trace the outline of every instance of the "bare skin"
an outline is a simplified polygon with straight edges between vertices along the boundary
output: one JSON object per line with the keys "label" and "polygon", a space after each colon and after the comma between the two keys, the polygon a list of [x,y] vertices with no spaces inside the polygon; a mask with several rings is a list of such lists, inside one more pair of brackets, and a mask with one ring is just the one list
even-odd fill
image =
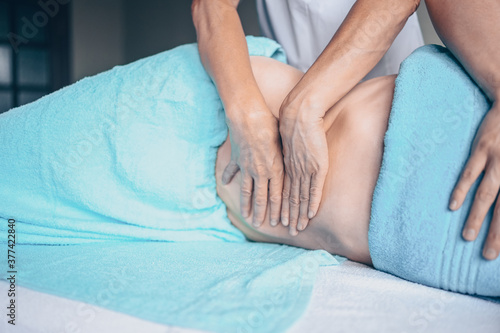
{"label": "bare skin", "polygon": [[[232,149],[232,155],[223,174],[223,181],[228,183],[237,171],[241,170],[242,179],[240,196],[242,213],[245,217],[252,212],[254,226],[262,225],[267,209],[271,214],[271,224],[281,223],[289,226],[293,233],[304,229],[317,211],[328,167],[326,139],[322,130],[325,112],[346,94],[378,63],[403,27],[407,19],[418,8],[419,0],[357,0],[346,19],[324,51],[301,80],[292,85],[280,101],[282,120],[279,124],[275,120],[277,110],[268,110],[265,99],[266,92],[260,90],[252,71],[244,32],[236,8],[241,0],[192,0],[192,16],[197,33],[200,55],[203,65],[214,81],[225,108]],[[283,150],[280,146],[280,138],[283,143]],[[251,197],[256,197],[251,206]]]}
{"label": "bare skin", "polygon": [[[253,209],[253,224],[261,225],[267,210],[271,211],[271,224],[283,223],[295,233],[306,228],[320,201],[327,168],[334,167],[326,158],[327,144],[322,131],[325,111],[335,104],[363,77],[373,68],[390,46],[410,15],[417,9],[421,0],[357,0],[342,25],[323,52],[304,76],[292,86],[282,103],[280,123],[275,122],[276,113],[270,111],[252,73],[243,30],[236,8],[240,0],[193,0],[192,11],[201,59],[215,83],[225,107],[228,126],[233,144],[232,158],[228,163],[223,179],[228,182],[239,169],[244,175],[240,194],[242,214],[246,215]],[[435,28],[443,41],[493,103],[477,134],[470,158],[450,198],[450,210],[459,210],[475,179],[484,171],[483,177],[463,231],[463,238],[469,241],[475,240],[485,216],[497,197],[500,189],[500,61],[500,45],[498,41],[500,4],[499,0],[425,0]],[[489,260],[495,260],[500,255],[500,203],[498,199],[482,255]],[[249,204],[254,196],[253,207]],[[248,117],[258,113],[258,117]]]}
{"label": "bare skin", "polygon": [[[330,164],[336,166],[328,171],[318,212],[307,228],[296,236],[291,235],[288,228],[280,224],[274,227],[269,224],[270,215],[268,209],[263,223],[257,230],[252,224],[252,215],[245,218],[240,214],[240,203],[239,199],[241,179],[239,172],[229,185],[223,185],[222,175],[227,164],[231,158],[231,144],[229,139],[219,148],[216,167],[217,190],[220,197],[226,203],[229,219],[250,239],[256,241],[282,243],[310,249],[323,249],[329,252],[341,255],[353,260],[371,265],[368,243],[368,234],[372,197],[381,164],[383,149],[383,140],[386,129],[393,96],[395,76],[387,76],[364,82],[358,85],[325,114],[324,129],[328,146],[328,157]],[[267,105],[275,118],[279,119],[279,110],[283,99],[304,74],[300,71],[272,59],[260,57],[251,57],[252,70],[258,85],[264,96]]]}

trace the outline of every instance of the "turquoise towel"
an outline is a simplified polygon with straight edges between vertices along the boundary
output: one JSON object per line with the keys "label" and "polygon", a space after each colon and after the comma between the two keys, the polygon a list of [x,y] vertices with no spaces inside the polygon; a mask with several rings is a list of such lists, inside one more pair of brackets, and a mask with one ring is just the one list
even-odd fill
{"label": "turquoise towel", "polygon": [[[281,245],[228,242],[141,242],[105,242],[63,246],[18,246],[18,284],[32,289],[81,301],[155,322],[216,332],[240,333],[261,332],[284,332],[302,315],[308,304],[319,265],[331,265],[336,262],[331,255],[323,251],[310,251]],[[85,332],[85,326],[91,314],[97,312],[86,304],[79,311],[76,324]],[[29,301],[21,294],[17,299],[22,317],[22,303]],[[19,317],[20,323],[30,318]],[[2,258],[2,267],[6,267]]]}
{"label": "turquoise towel", "polygon": [[[229,223],[224,204],[216,194],[215,163],[217,149],[226,139],[227,131],[223,109],[215,88],[200,61],[196,44],[189,44],[82,80],[35,102],[0,115],[0,232],[7,234],[7,219],[15,219],[17,267],[17,284],[120,311],[156,322],[223,332],[232,332],[250,327],[251,331],[272,332],[282,331],[294,323],[306,307],[318,265],[338,264],[337,259],[321,251],[309,251],[286,246],[246,242],[242,233]],[[280,46],[269,39],[247,37],[250,53],[285,60]],[[97,297],[96,293],[105,293],[119,282],[127,283],[116,294]],[[269,305],[272,301],[272,316],[259,312],[259,304]],[[0,242],[7,250],[7,237],[2,237]],[[1,267],[7,268],[6,256],[2,256]],[[281,297],[277,300],[271,299],[277,293]],[[6,278],[5,268],[1,277]]]}
{"label": "turquoise towel", "polygon": [[[23,236],[18,240],[24,244],[70,244],[101,240],[135,240],[139,239],[176,241],[213,240],[242,241],[244,236],[227,220],[224,203],[216,196],[214,172],[217,147],[223,143],[227,135],[223,109],[214,85],[201,64],[196,45],[191,44],[122,66],[83,80],[32,103],[0,115],[0,196],[1,202],[0,217],[13,218],[22,222],[18,227]],[[284,55],[279,45],[268,40],[249,38],[249,46],[253,55],[264,55],[284,60]]]}
{"label": "turquoise towel", "polygon": [[462,240],[461,233],[471,206],[478,181],[459,211],[453,212],[448,209],[450,195],[469,156],[474,137],[482,120],[490,107],[490,103],[448,50],[436,45],[419,48],[403,62],[398,76],[388,129],[385,136],[383,160],[373,199],[369,235],[369,245],[374,267],[412,281],[439,288],[467,294],[496,297],[500,296],[500,258],[490,262],[482,258],[482,250],[492,215],[490,210],[475,243]]}

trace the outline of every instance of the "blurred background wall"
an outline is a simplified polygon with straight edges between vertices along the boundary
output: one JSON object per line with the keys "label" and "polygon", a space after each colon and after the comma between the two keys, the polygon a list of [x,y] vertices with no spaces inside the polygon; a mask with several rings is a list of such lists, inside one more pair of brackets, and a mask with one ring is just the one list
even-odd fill
{"label": "blurred background wall", "polygon": [[[72,80],[75,81],[89,75],[92,75],[119,64],[124,64],[187,43],[196,42],[196,35],[191,16],[191,0],[73,0],[71,9],[72,23]],[[246,34],[256,35],[260,34],[257,18],[255,0],[242,0],[238,8]]]}
{"label": "blurred background wall", "polygon": [[[71,61],[72,65],[71,78],[73,82],[86,76],[92,75],[117,65],[124,64],[174,47],[179,45],[196,41],[196,36],[190,13],[191,0],[73,0],[71,11]],[[255,0],[242,0],[238,8],[246,35],[260,35],[257,17]],[[426,43],[441,43],[433,28],[427,13],[423,0],[418,13]]]}

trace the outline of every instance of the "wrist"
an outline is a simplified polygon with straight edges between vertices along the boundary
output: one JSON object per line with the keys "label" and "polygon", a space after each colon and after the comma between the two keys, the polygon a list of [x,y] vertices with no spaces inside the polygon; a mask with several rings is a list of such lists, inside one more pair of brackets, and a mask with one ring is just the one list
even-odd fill
{"label": "wrist", "polygon": [[258,94],[250,95],[244,95],[237,97],[234,95],[230,102],[224,103],[226,121],[228,125],[237,124],[247,123],[252,122],[252,118],[253,119],[264,116],[265,117],[270,116],[274,117],[266,104],[264,99],[259,90]]}
{"label": "wrist", "polygon": [[291,90],[282,103],[280,110],[280,118],[304,118],[303,120],[318,118],[323,118],[330,106],[336,103],[337,97],[335,93],[335,89],[329,80],[330,84],[325,84],[325,80],[322,75],[310,75],[308,71],[302,78],[296,86]]}
{"label": "wrist", "polygon": [[302,121],[306,121],[324,117],[328,107],[319,97],[313,96],[309,96],[301,98],[295,98],[291,99],[290,94],[284,101],[280,110],[280,120],[291,119]]}
{"label": "wrist", "polygon": [[229,100],[223,101],[226,117],[228,119],[235,121],[242,119],[249,118],[247,117],[253,113],[251,111],[262,109],[267,109],[265,102],[260,102],[260,91],[258,96],[250,96],[247,94],[233,94]]}

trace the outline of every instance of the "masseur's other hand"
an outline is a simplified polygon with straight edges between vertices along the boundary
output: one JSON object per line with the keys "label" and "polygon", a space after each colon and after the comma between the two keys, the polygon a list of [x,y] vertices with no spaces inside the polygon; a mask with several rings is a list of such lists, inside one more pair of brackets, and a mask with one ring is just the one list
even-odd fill
{"label": "masseur's other hand", "polygon": [[323,117],[314,116],[315,112],[309,112],[308,107],[299,109],[285,99],[280,111],[280,133],[282,141],[285,167],[285,176],[282,199],[281,221],[284,226],[289,226],[289,234],[297,235],[299,231],[304,230],[309,222],[317,213],[321,200],[323,187],[328,168],[328,148],[323,123]]}
{"label": "masseur's other hand", "polygon": [[277,121],[265,103],[254,100],[239,108],[241,117],[238,121],[227,120],[231,144],[231,160],[225,169],[222,178],[224,184],[229,183],[239,169],[242,174],[241,193],[240,197],[241,203],[241,212],[243,217],[247,218],[250,214],[253,201],[253,226],[258,227],[263,223],[269,201],[270,205],[270,222],[273,226],[277,225],[280,217],[281,195],[283,183],[283,162]]}
{"label": "masseur's other hand", "polygon": [[[472,153],[463,171],[462,175],[453,192],[450,203],[450,209],[457,210],[463,204],[464,200],[472,185],[484,170],[484,176],[478,188],[465,226],[463,232],[464,239],[471,241],[475,240],[483,223],[485,217],[498,195],[500,187],[500,106],[497,101],[486,115],[476,136],[473,146]],[[491,260],[498,258],[500,250],[500,201],[497,200],[489,229],[488,236],[483,251],[484,258]]]}

